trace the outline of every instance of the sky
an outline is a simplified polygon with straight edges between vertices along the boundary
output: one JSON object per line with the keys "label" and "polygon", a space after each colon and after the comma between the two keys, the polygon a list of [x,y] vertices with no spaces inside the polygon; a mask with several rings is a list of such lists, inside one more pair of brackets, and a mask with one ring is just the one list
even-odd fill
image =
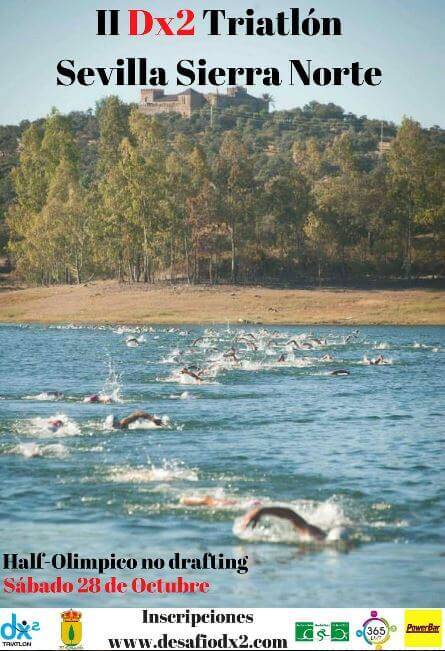
{"label": "sky", "polygon": [[[21,120],[45,117],[54,106],[63,112],[94,108],[95,102],[109,94],[117,94],[125,101],[138,102],[140,87],[103,86],[97,82],[88,88],[77,84],[67,87],[57,86],[57,63],[62,59],[74,59],[76,68],[113,66],[118,57],[147,57],[150,66],[167,67],[171,78],[167,92],[176,92],[176,64],[178,60],[206,58],[209,67],[277,66],[283,71],[283,86],[268,89],[260,85],[248,89],[255,96],[267,91],[273,95],[276,109],[282,110],[304,105],[313,100],[339,104],[348,112],[399,123],[405,115],[414,118],[427,127],[435,125],[445,126],[445,87],[444,83],[445,41],[443,30],[445,23],[445,0],[315,0],[310,4],[257,0],[208,0],[204,3],[193,0],[166,0],[159,2],[144,0],[0,0],[0,124],[18,124]],[[342,19],[343,35],[339,37],[283,37],[209,36],[201,15],[204,8],[226,9],[227,15],[243,16],[246,8],[254,8],[256,16],[275,16],[278,11],[287,11],[290,6],[299,7],[303,18],[313,6],[316,16],[336,16]],[[383,70],[383,82],[377,87],[288,85],[289,58],[311,60],[314,67],[349,66],[357,60],[365,67],[377,67]],[[195,37],[129,37],[126,11],[131,8],[149,10],[156,16],[172,16],[180,8],[191,8],[197,15]],[[121,9],[121,35],[113,37],[97,36],[96,9]],[[216,89],[200,87],[202,92]]]}

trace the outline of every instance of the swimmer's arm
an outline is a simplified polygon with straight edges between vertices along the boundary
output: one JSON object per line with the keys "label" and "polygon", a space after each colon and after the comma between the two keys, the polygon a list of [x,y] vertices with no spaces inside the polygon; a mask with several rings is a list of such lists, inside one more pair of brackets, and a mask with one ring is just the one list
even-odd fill
{"label": "swimmer's arm", "polygon": [[127,417],[120,420],[120,428],[127,428],[131,424],[136,421],[140,419],[153,420],[153,416],[143,411],[136,411]]}
{"label": "swimmer's arm", "polygon": [[287,520],[299,531],[303,533],[308,533],[319,541],[325,539],[326,535],[322,530],[315,526],[310,524],[290,508],[282,507],[271,507],[262,507],[247,514],[244,522],[245,526],[252,525],[254,528],[261,518],[268,515]]}

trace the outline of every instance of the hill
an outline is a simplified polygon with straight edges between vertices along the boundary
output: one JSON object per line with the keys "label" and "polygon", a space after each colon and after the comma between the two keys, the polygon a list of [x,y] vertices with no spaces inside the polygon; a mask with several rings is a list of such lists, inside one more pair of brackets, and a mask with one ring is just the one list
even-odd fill
{"label": "hill", "polygon": [[345,112],[339,105],[314,103],[288,111],[254,112],[243,106],[211,111],[206,107],[188,119],[172,114],[149,118],[140,114],[136,106],[124,104],[114,96],[99,102],[94,111],[74,112],[64,117],[55,111],[45,119],[0,128],[0,251],[7,252],[19,275],[29,281],[40,283],[80,282],[88,276],[147,282],[168,277],[198,282],[250,282],[349,281],[362,278],[432,277],[443,275],[445,132],[438,128],[425,130],[411,119],[398,126]]}

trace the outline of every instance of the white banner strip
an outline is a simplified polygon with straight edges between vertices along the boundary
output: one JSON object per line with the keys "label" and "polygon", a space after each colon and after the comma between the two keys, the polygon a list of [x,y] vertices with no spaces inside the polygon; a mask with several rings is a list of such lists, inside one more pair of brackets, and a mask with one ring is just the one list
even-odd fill
{"label": "white banner strip", "polygon": [[226,649],[336,649],[342,651],[349,649],[443,649],[442,630],[443,609],[401,609],[381,608],[359,609],[264,609],[132,608],[76,608],[74,603],[71,609],[43,608],[0,608],[0,648],[65,649]]}

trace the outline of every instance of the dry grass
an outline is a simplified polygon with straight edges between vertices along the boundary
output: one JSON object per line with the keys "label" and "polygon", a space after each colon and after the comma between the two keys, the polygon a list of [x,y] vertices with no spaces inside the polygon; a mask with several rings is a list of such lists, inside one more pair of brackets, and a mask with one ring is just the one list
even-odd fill
{"label": "dry grass", "polygon": [[227,286],[219,287],[157,286],[153,287],[141,285],[125,286],[113,281],[97,281],[84,286],[59,286],[47,288],[8,289],[0,293],[0,322],[57,323],[86,323],[97,324],[114,323],[149,324],[203,324],[247,321],[268,324],[343,324],[445,325],[445,291],[421,289],[399,290],[352,290],[336,289],[316,290],[306,289],[298,290]]}

